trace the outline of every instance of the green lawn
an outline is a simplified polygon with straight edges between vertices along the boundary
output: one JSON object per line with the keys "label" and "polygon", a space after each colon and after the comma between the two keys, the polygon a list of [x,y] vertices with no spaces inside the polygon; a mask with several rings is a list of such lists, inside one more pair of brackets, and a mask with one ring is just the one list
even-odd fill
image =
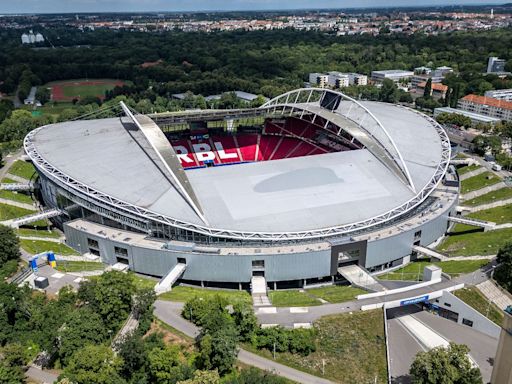
{"label": "green lawn", "polygon": [[29,210],[22,208],[6,204],[1,204],[0,202],[0,221],[3,221],[12,219],[16,218],[35,213],[37,211],[33,210]]}
{"label": "green lawn", "polygon": [[388,273],[378,276],[379,279],[386,280],[421,281],[423,272],[425,266],[434,264],[442,268],[443,271],[453,277],[457,277],[461,274],[470,273],[480,268],[488,263],[488,260],[462,260],[460,261],[430,262],[431,261],[419,261],[410,263],[404,267]]}
{"label": "green lawn", "polygon": [[457,159],[464,159],[468,157],[466,154],[460,152],[454,157]]}
{"label": "green lawn", "polygon": [[512,204],[508,204],[510,205],[501,206],[489,209],[479,211],[468,214],[467,217],[472,218],[488,221],[494,222],[498,224],[508,223],[512,222]]}
{"label": "green lawn", "polygon": [[479,165],[465,165],[467,166],[463,166],[457,169],[458,174],[461,175],[471,172],[480,168],[482,167]]}
{"label": "green lawn", "polygon": [[128,273],[132,276],[132,280],[134,284],[137,289],[147,288],[151,288],[152,289],[157,284],[159,280],[157,279],[152,279],[148,277],[143,277],[134,273],[130,272]]}
{"label": "green lawn", "polygon": [[280,290],[276,291],[270,291],[268,296],[273,306],[280,307],[289,307],[312,306],[319,305],[322,303],[320,301],[312,297],[308,296],[308,294],[304,292],[300,292],[299,290]]}
{"label": "green lawn", "polygon": [[9,169],[8,172],[9,173],[23,178],[29,180],[31,179],[35,172],[35,170],[34,166],[30,163],[20,160],[16,160]]}
{"label": "green lawn", "polygon": [[354,300],[357,295],[368,293],[366,291],[359,288],[350,286],[332,285],[318,288],[308,289],[307,292],[311,295],[318,297],[331,303],[339,303]]}
{"label": "green lawn", "polygon": [[23,193],[12,191],[4,190],[0,190],[0,198],[1,198],[27,204],[32,204],[33,202],[32,198],[30,196]]}
{"label": "green lawn", "polygon": [[75,250],[62,243],[40,240],[34,240],[20,239],[20,244],[22,248],[31,254],[36,254],[49,251],[53,251],[55,254],[62,255],[80,255]]}
{"label": "green lawn", "polygon": [[496,254],[499,248],[512,238],[512,228],[508,228],[504,229],[485,232],[466,233],[448,236],[436,249],[454,256],[490,255]]}
{"label": "green lawn", "polygon": [[478,175],[469,178],[461,181],[461,193],[463,194],[489,186],[500,182],[502,180],[492,172],[487,171]]}
{"label": "green lawn", "polygon": [[[311,374],[331,380],[338,383],[350,384],[357,383],[376,383],[380,384],[387,383],[386,347],[385,343],[383,313],[381,309],[370,311],[360,311],[323,317],[313,324],[317,330],[316,343],[316,351],[307,356],[288,353],[276,353],[276,361]],[[251,350],[272,360],[272,352],[265,350],[255,351]],[[325,375],[322,375],[322,359],[325,363]]]}
{"label": "green lawn", "polygon": [[105,264],[99,262],[81,261],[57,261],[56,270],[64,272],[75,272],[90,271],[101,270],[105,269]]}
{"label": "green lawn", "polygon": [[506,188],[499,189],[469,200],[463,202],[462,205],[476,206],[484,204],[491,203],[496,201],[509,199],[512,198],[512,188],[508,187],[504,187]]}
{"label": "green lawn", "polygon": [[198,288],[185,286],[176,286],[170,291],[158,296],[158,299],[164,300],[184,302],[194,297],[209,298],[217,295],[223,297],[231,304],[239,302],[243,302],[248,304],[252,304],[252,299],[250,295],[247,291],[227,290]]}
{"label": "green lawn", "polygon": [[46,230],[37,230],[25,228],[18,228],[17,232],[19,236],[34,237],[45,237],[54,238],[58,238],[62,235],[57,231],[53,230],[50,231]]}
{"label": "green lawn", "polygon": [[454,292],[454,295],[479,312],[500,326],[502,325],[504,316],[503,312],[497,306],[492,303],[491,302],[489,306],[489,301],[483,295],[476,287],[466,287],[468,288],[463,288]]}
{"label": "green lawn", "polygon": [[7,177],[4,177],[0,182],[2,183],[9,184],[18,183],[18,182],[14,180]]}

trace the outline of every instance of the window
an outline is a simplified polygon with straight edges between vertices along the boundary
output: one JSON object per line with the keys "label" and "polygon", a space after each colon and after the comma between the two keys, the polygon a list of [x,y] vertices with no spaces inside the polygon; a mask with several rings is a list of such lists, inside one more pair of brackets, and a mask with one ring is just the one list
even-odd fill
{"label": "window", "polygon": [[90,253],[97,256],[101,256],[99,250],[91,248],[89,248],[89,253]]}
{"label": "window", "polygon": [[115,246],[114,248],[114,252],[116,256],[127,258],[128,258],[128,250],[124,248]]}
{"label": "window", "polygon": [[93,239],[87,238],[87,242],[89,247],[91,247],[98,248],[99,250],[99,245],[98,241]]}
{"label": "window", "polygon": [[420,230],[414,233],[414,238],[417,239],[421,238],[422,231]]}
{"label": "window", "polygon": [[447,307],[451,307],[451,304],[446,302],[443,304]]}
{"label": "window", "polygon": [[471,327],[473,326],[473,321],[463,318],[462,321],[463,324],[468,326]]}
{"label": "window", "polygon": [[252,263],[252,267],[255,268],[263,268],[265,267],[264,260],[253,260]]}

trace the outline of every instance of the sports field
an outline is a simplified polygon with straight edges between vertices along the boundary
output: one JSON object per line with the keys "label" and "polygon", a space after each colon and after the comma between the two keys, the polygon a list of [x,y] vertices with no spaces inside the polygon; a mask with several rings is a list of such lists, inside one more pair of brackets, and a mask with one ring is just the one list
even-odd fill
{"label": "sports field", "polygon": [[102,101],[105,97],[105,92],[112,89],[116,86],[121,86],[125,83],[121,80],[103,79],[81,80],[71,80],[48,83],[46,86],[51,88],[51,99],[58,102],[71,101],[74,99],[79,99],[87,97],[99,97]]}

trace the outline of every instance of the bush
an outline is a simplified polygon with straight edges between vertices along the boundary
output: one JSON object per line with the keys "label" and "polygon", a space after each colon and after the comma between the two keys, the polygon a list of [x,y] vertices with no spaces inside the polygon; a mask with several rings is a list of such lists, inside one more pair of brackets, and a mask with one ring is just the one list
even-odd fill
{"label": "bush", "polygon": [[226,300],[219,296],[214,296],[213,298],[205,299],[195,297],[191,300],[187,301],[182,311],[182,316],[186,319],[203,328],[207,323],[211,322],[211,318],[216,316],[213,314],[227,314],[226,307],[229,304]]}
{"label": "bush", "polygon": [[316,350],[315,341],[315,331],[312,329],[287,329],[280,327],[273,327],[271,328],[263,328],[258,331],[256,341],[257,348],[273,351],[275,347],[275,352],[289,352],[306,356],[315,351]]}

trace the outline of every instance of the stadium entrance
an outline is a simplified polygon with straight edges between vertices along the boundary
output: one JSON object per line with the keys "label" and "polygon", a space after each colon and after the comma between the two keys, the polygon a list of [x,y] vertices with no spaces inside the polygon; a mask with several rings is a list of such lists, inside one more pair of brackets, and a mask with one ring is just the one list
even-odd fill
{"label": "stadium entrance", "polygon": [[331,241],[331,274],[336,275],[339,267],[348,266],[346,265],[356,264],[364,267],[366,259],[367,241],[352,242],[348,239],[343,241]]}

